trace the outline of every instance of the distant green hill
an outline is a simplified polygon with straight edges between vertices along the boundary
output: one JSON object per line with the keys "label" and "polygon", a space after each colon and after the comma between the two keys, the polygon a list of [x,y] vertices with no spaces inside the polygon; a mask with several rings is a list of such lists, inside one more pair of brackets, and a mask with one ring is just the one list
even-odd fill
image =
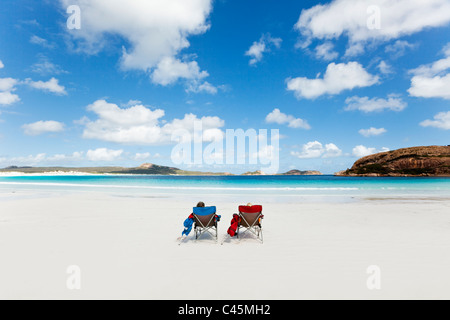
{"label": "distant green hill", "polygon": [[[11,166],[0,170],[0,173],[22,173],[27,174],[60,173],[77,173],[100,174],[126,174],[133,175],[131,174],[140,175],[166,175],[217,176],[231,176],[231,173],[218,173],[194,171],[187,171],[172,167],[161,166],[153,164],[147,163],[135,168],[118,167],[112,166],[114,167],[31,167],[27,166],[25,167]],[[317,171],[306,171],[292,170],[288,172],[280,174],[278,175],[321,175],[321,173]],[[266,175],[261,171],[256,171],[254,172],[248,172],[241,175],[253,176]]]}
{"label": "distant green hill", "polygon": [[128,169],[121,167],[86,167],[82,168],[68,167],[20,167],[12,166],[0,170],[0,172],[13,172],[33,174],[39,173],[62,172],[66,172],[68,173],[73,172],[82,173],[101,174],[110,173],[128,170]]}
{"label": "distant green hill", "polygon": [[118,167],[25,167],[11,166],[0,170],[0,173],[9,173],[13,172],[29,174],[37,174],[58,172],[65,173],[78,173],[101,174],[127,174],[156,175],[231,175],[228,173],[215,173],[191,171],[185,171],[177,168],[162,166],[151,164],[144,164],[139,167],[132,168]]}

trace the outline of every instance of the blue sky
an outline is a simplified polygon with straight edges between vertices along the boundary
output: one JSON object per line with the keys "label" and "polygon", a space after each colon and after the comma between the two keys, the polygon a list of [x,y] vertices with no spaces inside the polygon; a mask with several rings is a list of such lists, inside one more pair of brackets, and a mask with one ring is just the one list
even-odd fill
{"label": "blue sky", "polygon": [[[366,1],[354,0],[325,1],[318,5],[316,1],[259,1],[161,0],[137,1],[67,0],[52,1],[4,0],[0,7],[0,166],[19,165],[46,166],[85,166],[108,165],[136,166],[146,162],[172,166],[171,153],[174,145],[169,136],[177,128],[191,130],[193,120],[202,120],[206,129],[214,135],[229,129],[278,129],[280,133],[280,171],[316,169],[329,174],[350,167],[359,157],[381,151],[413,146],[449,144],[450,116],[450,0],[433,0],[417,4],[405,0],[394,3],[383,0]],[[251,165],[178,165],[183,168],[238,173],[258,168]],[[69,4],[80,7],[81,29],[68,30],[67,24]]]}

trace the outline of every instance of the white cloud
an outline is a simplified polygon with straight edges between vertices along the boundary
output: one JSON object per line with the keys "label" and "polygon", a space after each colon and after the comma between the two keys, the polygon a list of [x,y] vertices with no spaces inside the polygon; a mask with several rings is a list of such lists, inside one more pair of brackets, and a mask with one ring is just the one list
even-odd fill
{"label": "white cloud", "polygon": [[4,68],[4,65],[2,61],[0,59],[0,69]]}
{"label": "white cloud", "polygon": [[345,90],[350,90],[355,88],[366,87],[376,84],[379,80],[378,76],[374,76],[370,74],[357,62],[350,62],[337,64],[333,63],[329,64],[323,78],[310,79],[302,77],[287,80],[287,89],[295,92],[295,94],[298,99],[302,98],[313,99],[326,94],[334,95],[340,93]]}
{"label": "white cloud", "polygon": [[103,49],[107,42],[108,35],[117,35],[125,40],[129,47],[123,47],[120,62],[121,68],[125,70],[138,70],[148,72],[154,82],[163,85],[173,83],[180,79],[194,79],[199,80],[198,76],[204,77],[205,73],[200,71],[196,61],[186,62],[181,62],[177,57],[182,50],[190,46],[188,37],[205,33],[210,27],[208,18],[212,10],[212,0],[117,0],[113,1],[95,0],[60,0],[62,6],[65,10],[69,5],[78,5],[82,13],[82,28],[78,30],[68,31],[77,42],[80,50],[93,54]]}
{"label": "white cloud", "polygon": [[15,79],[11,78],[0,78],[0,105],[10,105],[16,102],[20,101],[20,99],[18,95],[11,93],[16,90],[15,87],[19,82]]}
{"label": "white cloud", "polygon": [[153,82],[157,84],[163,85],[167,85],[172,84],[181,78],[191,80],[200,80],[210,75],[205,71],[201,71],[196,61],[188,62],[183,62],[177,59],[170,57],[166,57],[161,60],[158,64],[156,68],[151,76]]}
{"label": "white cloud", "polygon": [[22,128],[23,129],[25,134],[27,135],[34,136],[40,135],[46,133],[53,133],[62,132],[64,129],[64,124],[60,122],[54,121],[39,121],[37,122],[23,125]]}
{"label": "white cloud", "polygon": [[315,54],[317,58],[322,59],[328,61],[336,59],[339,55],[338,52],[334,51],[334,44],[329,41],[317,46],[315,49]]}
{"label": "white cloud", "polygon": [[19,96],[10,92],[0,92],[0,105],[10,105],[16,102],[20,101],[20,100]]}
{"label": "white cloud", "polygon": [[442,54],[446,57],[430,64],[424,65],[410,71],[410,73],[415,74],[413,75],[429,76],[433,76],[449,69],[450,67],[450,43],[443,47]]}
{"label": "white cloud", "polygon": [[450,65],[450,43],[443,50],[445,56],[446,57],[428,65],[423,65],[409,72],[413,74],[411,81],[411,86],[408,91],[412,97],[437,98],[450,99],[450,71],[449,73]]}
{"label": "white cloud", "polygon": [[434,118],[434,120],[427,120],[423,121],[423,122],[419,124],[424,127],[433,127],[445,130],[450,130],[450,111],[446,112],[442,112],[437,114]]}
{"label": "white cloud", "polygon": [[[400,0],[395,1],[387,0],[373,0],[369,3],[365,0],[335,0],[325,5],[319,4],[307,10],[303,10],[295,27],[305,39],[304,43],[310,43],[312,39],[329,40],[347,36],[349,40],[349,48],[347,55],[362,53],[367,42],[374,41],[386,41],[399,38],[406,35],[410,35],[432,27],[440,27],[448,25],[450,21],[450,2],[446,0],[436,0],[422,1]],[[369,23],[379,18],[380,24],[379,28],[369,28]]]}
{"label": "white cloud", "polygon": [[55,78],[51,78],[51,79],[45,82],[43,81],[33,81],[30,79],[26,79],[25,82],[27,84],[31,87],[36,89],[53,93],[59,95],[66,95],[67,93],[64,86],[59,85],[59,80]]}
{"label": "white cloud", "polygon": [[201,82],[194,80],[189,83],[186,88],[186,92],[200,93],[205,92],[203,93],[215,94],[218,92],[218,88],[214,86],[208,82],[207,81]]}
{"label": "white cloud", "polygon": [[269,123],[275,123],[281,125],[286,124],[291,128],[300,128],[308,130],[311,129],[311,128],[307,121],[300,118],[295,118],[295,117],[291,115],[287,115],[283,113],[277,108],[270,113],[266,116],[266,122]]}
{"label": "white cloud", "polygon": [[136,105],[129,108],[123,109],[115,104],[108,103],[104,100],[98,100],[87,107],[88,111],[94,112],[98,117],[97,121],[92,121],[86,118],[77,123],[85,126],[83,137],[87,139],[93,139],[124,144],[145,145],[163,145],[172,143],[172,135],[178,131],[183,130],[190,134],[194,134],[194,129],[195,123],[201,123],[203,132],[201,139],[207,141],[223,135],[223,133],[219,128],[224,127],[224,121],[217,117],[205,117],[199,118],[195,115],[187,113],[183,119],[175,119],[170,122],[161,120],[165,114],[164,110],[158,109],[152,110],[141,105]]}
{"label": "white cloud", "polygon": [[356,157],[360,158],[377,153],[377,152],[376,148],[369,148],[362,145],[358,145],[360,146],[356,146],[353,150],[353,152],[352,154]]}
{"label": "white cloud", "polygon": [[253,57],[249,62],[250,65],[254,65],[255,64],[259,61],[262,60],[263,54],[263,53],[266,49],[266,46],[264,42],[254,42],[253,44],[245,54],[246,56],[250,56]]}
{"label": "white cloud", "polygon": [[385,147],[380,150],[378,150],[375,148],[373,148],[367,147],[363,145],[359,145],[354,148],[352,153],[354,157],[361,158],[377,153],[391,151],[387,148],[385,148]]}
{"label": "white cloud", "polygon": [[89,150],[86,154],[87,159],[90,161],[96,161],[94,162],[104,161],[111,162],[117,160],[123,154],[123,150],[112,150],[105,148],[100,148],[93,150]]}
{"label": "white cloud", "polygon": [[342,150],[338,148],[335,144],[331,143],[325,145],[325,152],[323,156],[323,158],[331,158],[338,157],[342,156]]}
{"label": "white cloud", "polygon": [[382,60],[377,67],[380,71],[383,74],[388,75],[386,74],[391,74],[393,73],[392,68],[392,66],[387,63],[383,60]]}
{"label": "white cloud", "polygon": [[18,83],[19,82],[15,79],[11,78],[0,78],[0,91],[12,91],[14,88]]}
{"label": "white cloud", "polygon": [[358,132],[362,135],[366,137],[378,136],[383,134],[387,132],[388,131],[384,128],[376,128],[372,127],[368,129],[362,129]]}
{"label": "white cloud", "polygon": [[313,141],[303,145],[301,152],[292,151],[290,155],[297,157],[301,159],[324,158],[338,157],[342,155],[342,150],[338,148],[335,144],[331,143],[325,145],[324,147],[322,143],[317,141]]}
{"label": "white cloud", "polygon": [[148,153],[136,153],[134,157],[134,160],[139,161],[143,161],[149,159],[151,156],[151,154],[147,152]]}
{"label": "white cloud", "polygon": [[437,98],[450,99],[450,74],[446,74],[448,75],[442,77],[440,76],[432,77],[414,76],[411,81],[411,87],[408,91],[411,95],[415,97],[432,98]]}
{"label": "white cloud", "polygon": [[364,51],[365,49],[363,44],[361,43],[351,43],[347,49],[345,53],[345,57],[354,57],[364,53]]}
{"label": "white cloud", "polygon": [[53,43],[51,43],[47,40],[38,36],[34,35],[30,38],[30,43],[38,45],[48,49],[52,49],[55,48],[56,45]]}
{"label": "white cloud", "polygon": [[403,110],[407,107],[407,103],[396,95],[392,94],[388,96],[388,99],[376,98],[360,97],[356,96],[350,97],[345,100],[347,105],[345,109],[347,111],[357,110],[361,111],[365,113],[376,112],[380,112],[385,110],[389,110],[399,112]]}
{"label": "white cloud", "polygon": [[69,155],[63,154],[58,154],[48,157],[46,157],[46,161],[50,162],[51,163],[59,163],[76,161],[80,161],[84,159],[84,152],[73,152],[73,153]]}
{"label": "white cloud", "polygon": [[[77,151],[70,154],[62,154],[48,155],[44,153],[34,155],[9,157],[0,157],[0,167],[15,165],[22,166],[63,166],[72,165],[79,166],[79,162],[86,161],[101,163],[104,162],[110,162],[119,160],[138,161],[144,161],[152,157],[150,153],[136,153],[136,154],[124,152],[123,150],[113,150],[105,148],[98,148],[86,152],[82,151]],[[160,158],[160,154],[155,154],[152,158]]]}
{"label": "white cloud", "polygon": [[269,34],[263,34],[258,42],[255,41],[250,48],[246,51],[245,55],[251,57],[251,59],[249,62],[250,65],[255,65],[263,59],[263,53],[270,52],[272,47],[280,48],[282,39],[278,38],[274,38]]}
{"label": "white cloud", "polygon": [[34,155],[24,156],[8,158],[0,158],[0,163],[3,163],[4,166],[13,165],[19,165],[34,166],[39,164],[46,160],[46,154],[44,153],[40,153],[42,154]]}
{"label": "white cloud", "polygon": [[397,40],[396,42],[390,45],[386,45],[385,52],[388,53],[391,58],[395,59],[400,57],[404,55],[405,54],[407,49],[412,49],[416,47],[416,45],[415,45],[403,40]]}
{"label": "white cloud", "polygon": [[291,155],[295,156],[301,159],[303,159],[318,158],[322,156],[324,151],[323,146],[320,142],[316,141],[312,142],[309,142],[302,147],[302,152],[297,152],[295,151],[291,152]]}
{"label": "white cloud", "polygon": [[60,66],[53,63],[46,57],[44,56],[39,56],[39,61],[32,65],[31,67],[31,71],[35,73],[38,73],[42,75],[56,75],[64,73],[68,73],[67,71],[63,70]]}

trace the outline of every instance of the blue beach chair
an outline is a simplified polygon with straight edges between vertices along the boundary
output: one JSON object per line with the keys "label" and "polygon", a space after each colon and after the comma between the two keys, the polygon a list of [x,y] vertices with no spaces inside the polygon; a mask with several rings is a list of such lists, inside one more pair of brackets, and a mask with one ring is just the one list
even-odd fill
{"label": "blue beach chair", "polygon": [[[193,207],[194,224],[195,240],[199,239],[203,234],[208,233],[215,238],[217,243],[218,237],[218,223],[221,217],[216,214],[216,207],[214,206],[212,207]],[[213,233],[215,229],[215,234]]]}

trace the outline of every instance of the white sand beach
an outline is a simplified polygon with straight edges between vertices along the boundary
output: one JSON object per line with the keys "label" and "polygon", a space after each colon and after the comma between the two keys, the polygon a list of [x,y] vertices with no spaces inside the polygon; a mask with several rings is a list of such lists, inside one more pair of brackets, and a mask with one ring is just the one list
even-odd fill
{"label": "white sand beach", "polygon": [[[264,205],[264,245],[251,239],[229,240],[220,245],[241,198],[232,203],[228,198],[207,199],[128,197],[110,193],[75,192],[32,192],[0,193],[0,299],[450,299],[450,200],[441,198],[409,199],[357,199],[351,202],[316,202],[298,203],[290,200],[285,203],[255,198],[247,200]],[[219,244],[207,238],[196,242],[192,240],[192,233],[185,243],[178,245],[177,239],[183,229],[183,224],[197,200],[203,200],[209,205],[216,205],[222,217],[219,227]],[[81,290],[69,290],[66,285],[68,277],[67,268],[73,264],[81,268]],[[381,290],[369,290],[367,286],[367,268],[374,265],[381,269]]]}

